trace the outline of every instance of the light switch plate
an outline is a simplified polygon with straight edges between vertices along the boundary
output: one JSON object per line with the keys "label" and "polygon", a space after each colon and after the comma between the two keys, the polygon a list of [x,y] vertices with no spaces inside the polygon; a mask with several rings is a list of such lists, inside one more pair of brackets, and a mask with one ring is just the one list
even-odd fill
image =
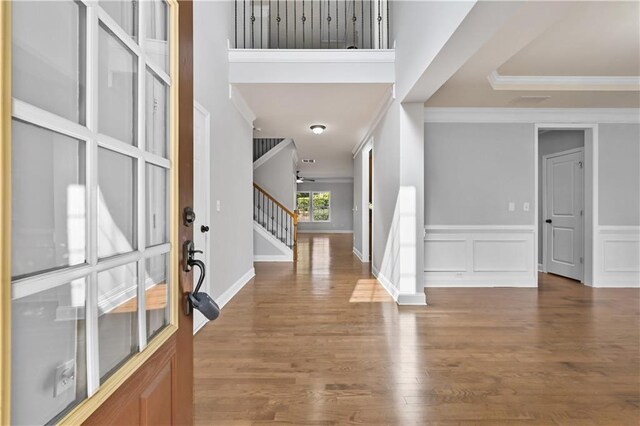
{"label": "light switch plate", "polygon": [[56,367],[55,373],[54,392],[54,398],[59,396],[64,392],[75,387],[76,373],[75,362],[74,360],[70,360]]}
{"label": "light switch plate", "polygon": [[508,207],[508,211],[510,212],[514,212],[515,210],[515,203],[513,202],[509,202]]}
{"label": "light switch plate", "polygon": [[220,200],[216,200],[216,211],[218,211],[218,213],[221,209],[221,205]]}
{"label": "light switch plate", "polygon": [[530,203],[528,202],[524,202],[523,206],[523,210],[526,212],[528,212],[530,209]]}

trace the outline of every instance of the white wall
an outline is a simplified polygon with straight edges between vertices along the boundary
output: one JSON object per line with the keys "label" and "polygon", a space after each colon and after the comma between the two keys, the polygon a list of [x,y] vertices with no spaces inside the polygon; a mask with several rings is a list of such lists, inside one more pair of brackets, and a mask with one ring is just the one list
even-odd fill
{"label": "white wall", "polygon": [[[252,127],[237,110],[229,98],[227,51],[227,40],[233,32],[233,2],[208,2],[194,2],[194,98],[211,114],[211,165],[212,185],[210,198],[212,215],[211,238],[212,253],[208,253],[206,257],[213,298],[217,298],[253,268],[252,183],[253,176],[252,159]],[[216,211],[216,200],[220,201],[221,211]]]}
{"label": "white wall", "polygon": [[[425,225],[516,225],[533,224],[534,212],[532,208],[526,213],[523,209],[523,202],[534,203],[534,168],[533,155],[534,125],[525,123],[506,124],[426,123],[425,131]],[[508,202],[515,202],[515,212],[508,212]]]}
{"label": "white wall", "polygon": [[539,219],[538,228],[538,263],[542,265],[543,259],[543,237],[545,213],[543,209],[544,190],[543,185],[543,156],[561,152],[580,147],[584,147],[585,140],[585,135],[584,130],[553,130],[551,131],[540,132],[538,142],[539,143],[538,152],[539,161],[538,166],[538,215]]}
{"label": "white wall", "polygon": [[308,182],[297,185],[297,191],[331,191],[331,197],[330,201],[331,213],[329,222],[298,222],[298,232],[334,232],[341,231],[352,232],[354,228],[354,220],[353,211],[354,201],[353,182],[349,180],[345,180],[338,182],[323,182],[320,178],[315,182]]}
{"label": "white wall", "polygon": [[268,193],[290,210],[294,211],[295,205],[296,180],[295,175],[296,165],[296,149],[294,143],[289,142],[281,147],[279,145],[287,143],[283,141],[273,149],[278,151],[264,163],[254,169],[253,176],[253,180],[259,185]]}
{"label": "white wall", "polygon": [[599,225],[628,226],[640,226],[640,124],[600,124],[599,129],[599,217]]}
{"label": "white wall", "polygon": [[[535,286],[534,238],[535,223],[534,184],[534,119],[521,118],[522,122],[484,123],[455,122],[450,116],[446,123],[427,122],[425,127],[425,224],[427,231],[425,254],[425,286],[493,286],[498,285]],[[616,124],[600,123],[598,127],[598,208],[599,222],[595,224],[593,273],[593,286],[640,286],[640,248],[638,223],[640,196],[640,126],[636,124]],[[516,212],[507,212],[508,201],[515,201]],[[524,201],[530,202],[530,212],[523,211]],[[558,115],[553,121],[562,123],[562,116]],[[590,167],[588,154],[585,169]]]}

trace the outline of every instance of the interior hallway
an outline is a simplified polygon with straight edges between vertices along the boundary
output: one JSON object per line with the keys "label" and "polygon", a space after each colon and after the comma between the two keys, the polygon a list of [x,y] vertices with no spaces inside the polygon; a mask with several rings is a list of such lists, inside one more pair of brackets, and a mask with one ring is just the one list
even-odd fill
{"label": "interior hallway", "polygon": [[204,327],[195,337],[195,423],[204,425],[297,424],[391,424],[395,425],[472,423],[477,424],[637,424],[640,414],[640,339],[638,325],[640,306],[639,289],[591,289],[573,281],[541,273],[539,289],[427,289],[427,307],[398,307],[372,279],[368,269],[352,253],[352,234],[300,234],[298,267],[285,263],[256,263],[256,277],[227,304],[218,320]]}

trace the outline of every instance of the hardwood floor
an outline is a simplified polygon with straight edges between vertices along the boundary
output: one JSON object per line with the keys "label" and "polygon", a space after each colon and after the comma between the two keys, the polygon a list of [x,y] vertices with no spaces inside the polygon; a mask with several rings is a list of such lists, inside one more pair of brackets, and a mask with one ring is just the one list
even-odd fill
{"label": "hardwood floor", "polygon": [[220,318],[203,329],[195,338],[195,422],[202,425],[253,425],[282,424],[307,425],[361,424],[366,425],[508,424],[635,425],[640,424],[640,292],[633,289],[593,289],[560,277],[541,274],[539,289],[427,289],[427,307],[400,307],[379,293],[372,284],[367,263],[363,266],[351,252],[351,234],[300,234],[298,266],[281,263],[256,263],[257,276],[223,310]]}

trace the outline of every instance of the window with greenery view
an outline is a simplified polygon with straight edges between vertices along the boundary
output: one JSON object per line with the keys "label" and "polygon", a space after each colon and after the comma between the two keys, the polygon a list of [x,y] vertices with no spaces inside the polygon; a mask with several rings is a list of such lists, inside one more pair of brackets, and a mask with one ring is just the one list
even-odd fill
{"label": "window with greenery view", "polygon": [[326,222],[330,221],[330,201],[331,193],[327,191],[302,191],[297,193],[296,211],[297,211],[299,222]]}

